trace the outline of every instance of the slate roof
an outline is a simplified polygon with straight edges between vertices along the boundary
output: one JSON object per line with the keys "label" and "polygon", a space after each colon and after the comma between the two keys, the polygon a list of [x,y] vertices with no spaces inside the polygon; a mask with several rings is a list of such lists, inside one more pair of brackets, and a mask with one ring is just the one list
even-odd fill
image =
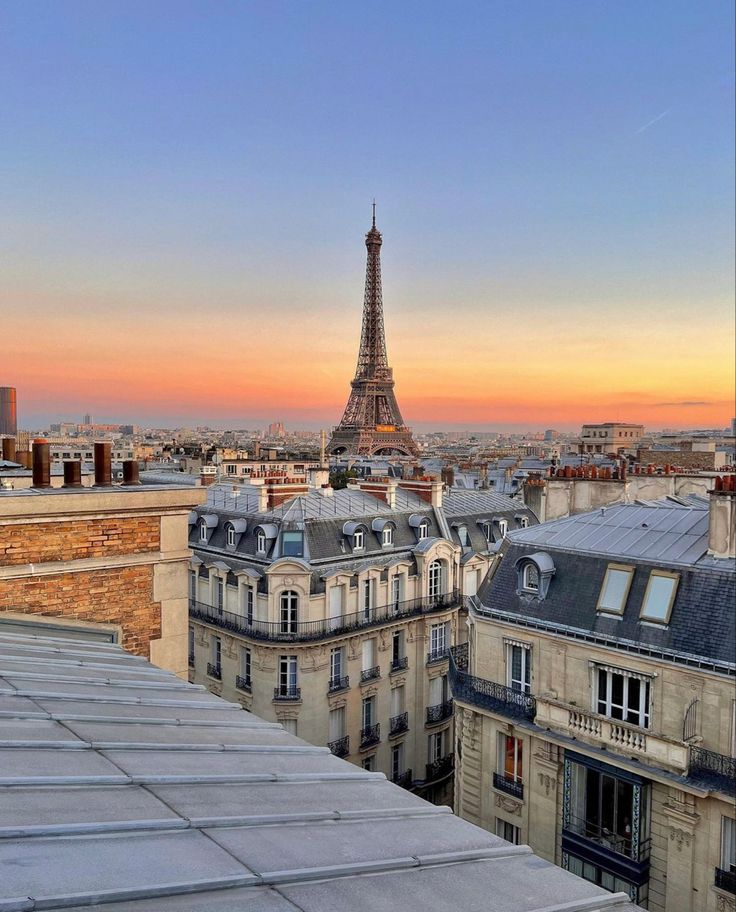
{"label": "slate roof", "polygon": [[366,772],[286,733],[279,724],[269,723],[114,646],[47,637],[0,633],[0,907],[6,912],[60,908],[104,912],[380,912],[459,908],[472,912],[633,910],[625,894],[611,894],[534,856],[527,847],[511,845],[392,784],[380,773]]}
{"label": "slate roof", "polygon": [[[504,555],[495,573],[485,579],[478,592],[479,602],[488,609],[506,612],[510,618],[529,619],[558,625],[560,636],[581,631],[610,639],[612,646],[635,651],[641,649],[692,665],[715,666],[723,673],[733,674],[736,669],[736,563],[731,560],[707,558],[708,511],[703,507],[622,505],[594,513],[582,514],[510,533],[504,545]],[[641,622],[640,612],[651,569],[670,568],[681,574],[668,625]],[[607,568],[610,562],[621,562],[636,568],[622,617],[614,617],[595,611]],[[519,593],[516,563],[522,556],[541,551],[550,555],[556,569],[545,598],[541,601]]]}
{"label": "slate roof", "polygon": [[[524,516],[530,526],[538,523],[535,514],[520,502],[497,492],[485,490],[462,490],[454,488],[443,496],[442,510],[448,521],[452,541],[456,544],[461,545],[458,529],[459,524],[466,526],[472,551],[482,553],[494,549],[492,544],[490,548],[481,524],[481,520],[506,519],[508,531],[521,528],[520,516]],[[500,541],[500,534],[494,528],[494,534]]]}

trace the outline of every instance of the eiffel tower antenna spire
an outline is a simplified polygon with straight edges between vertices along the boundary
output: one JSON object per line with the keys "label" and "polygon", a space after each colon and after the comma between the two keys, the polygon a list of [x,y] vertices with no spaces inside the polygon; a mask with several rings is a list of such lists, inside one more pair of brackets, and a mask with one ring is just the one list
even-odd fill
{"label": "eiffel tower antenna spire", "polygon": [[372,228],[366,233],[367,260],[361,336],[357,365],[347,405],[339,425],[334,431],[327,448],[329,454],[352,453],[369,455],[395,453],[414,456],[418,451],[410,430],[404,423],[394,392],[393,372],[388,362],[384,327],[380,254],[382,243],[382,236],[375,223],[375,200],[373,201]]}

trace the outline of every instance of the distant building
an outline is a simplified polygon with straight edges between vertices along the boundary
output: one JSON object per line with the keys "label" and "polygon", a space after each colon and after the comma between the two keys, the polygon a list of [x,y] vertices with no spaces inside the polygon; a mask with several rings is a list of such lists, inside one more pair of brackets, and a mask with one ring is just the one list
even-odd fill
{"label": "distant building", "polygon": [[16,389],[12,387],[0,387],[0,437],[5,436],[15,437],[17,433],[17,412]]}
{"label": "distant building", "polygon": [[736,490],[714,491],[709,497],[623,505],[511,532],[502,555],[469,607],[468,647],[452,651],[450,670],[460,754],[456,778],[456,810],[462,817],[514,842],[527,843],[543,857],[614,892],[622,891],[652,912],[733,910],[736,891],[736,660]]}
{"label": "distant building", "polygon": [[558,430],[551,429],[547,429],[544,433],[544,440],[548,442],[554,441],[558,439],[560,435]]}
{"label": "distant building", "polygon": [[581,454],[635,454],[644,431],[644,425],[610,422],[608,423],[583,425],[579,445]]}
{"label": "distant building", "polygon": [[83,420],[83,425],[88,426],[88,425],[92,425],[94,424],[94,420],[93,416],[89,414],[85,414]]}
{"label": "distant building", "polygon": [[268,427],[268,436],[270,437],[283,438],[285,435],[285,428],[283,422],[273,422]]}

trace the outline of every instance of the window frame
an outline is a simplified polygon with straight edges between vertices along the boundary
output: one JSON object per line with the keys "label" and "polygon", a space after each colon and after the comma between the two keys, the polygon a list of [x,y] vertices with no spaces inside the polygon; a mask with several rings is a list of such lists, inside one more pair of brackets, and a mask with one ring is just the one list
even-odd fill
{"label": "window frame", "polygon": [[[539,595],[541,583],[541,574],[539,568],[535,562],[531,560],[526,560],[521,567],[521,589],[523,592],[535,595]],[[528,579],[528,574],[531,569],[536,573],[536,587],[530,586]]]}
{"label": "window frame", "polygon": [[[653,677],[626,669],[619,669],[593,663],[595,671],[594,700],[593,711],[612,721],[634,726],[646,730],[650,730],[653,702],[652,687]],[[639,702],[639,710],[633,709],[629,706],[629,687],[632,680],[638,681],[640,687]],[[621,676],[622,680],[620,706],[613,703],[613,675]],[[605,696],[601,697],[601,673],[607,676],[606,692]],[[629,713],[637,713],[640,721],[633,721],[627,717]],[[613,709],[620,709],[622,714],[620,718],[611,714]]]}
{"label": "window frame", "polygon": [[296,591],[289,589],[281,592],[279,596],[279,624],[281,633],[295,635],[298,631],[299,596]]}
{"label": "window frame", "polygon": [[265,533],[261,528],[256,531],[256,553],[264,556],[267,552],[267,537]]}
{"label": "window frame", "polygon": [[226,543],[227,547],[235,547],[236,543],[236,535],[234,527],[232,524],[228,524],[226,532]]}
{"label": "window frame", "polygon": [[[304,553],[304,533],[300,530],[284,530],[281,534],[281,556],[286,557],[303,557]],[[290,550],[298,542],[298,551]]]}
{"label": "window frame", "polygon": [[[657,624],[663,626],[668,626],[672,610],[679,586],[681,575],[678,571],[670,571],[656,568],[651,570],[649,576],[640,611],[639,619],[648,623]],[[645,611],[649,597],[653,579],[662,578],[672,580],[672,588],[664,618],[646,616]]]}
{"label": "window frame", "polygon": [[388,547],[393,546],[394,542],[393,528],[391,524],[386,524],[382,530],[382,547]]}
{"label": "window frame", "polygon": [[[599,594],[595,612],[599,613],[620,616],[624,613],[636,569],[634,565],[629,565],[612,562],[608,564],[606,570]],[[625,587],[619,610],[602,605],[611,571],[628,573],[628,581]]]}
{"label": "window frame", "polygon": [[428,598],[438,598],[443,595],[442,591],[444,571],[443,565],[441,559],[435,559],[429,565],[427,569],[428,579]]}
{"label": "window frame", "polygon": [[[531,644],[522,644],[518,642],[511,642],[507,641],[505,644],[506,648],[506,686],[518,693],[531,694],[532,654],[532,648]],[[514,650],[520,650],[521,662],[520,661],[521,670],[521,677],[518,679],[519,687],[514,686],[514,675],[513,664]]]}
{"label": "window frame", "polygon": [[352,550],[356,551],[363,550],[365,546],[365,533],[362,528],[358,528],[353,532],[352,539]]}
{"label": "window frame", "polygon": [[201,519],[199,526],[200,526],[199,531],[199,540],[202,544],[207,542],[207,525],[204,519]]}
{"label": "window frame", "polygon": [[497,755],[497,773],[508,781],[520,785],[524,784],[523,770],[524,752],[524,742],[520,737],[502,732],[498,732]]}
{"label": "window frame", "polygon": [[424,520],[419,523],[417,527],[417,536],[419,542],[429,537],[429,525],[428,521]]}

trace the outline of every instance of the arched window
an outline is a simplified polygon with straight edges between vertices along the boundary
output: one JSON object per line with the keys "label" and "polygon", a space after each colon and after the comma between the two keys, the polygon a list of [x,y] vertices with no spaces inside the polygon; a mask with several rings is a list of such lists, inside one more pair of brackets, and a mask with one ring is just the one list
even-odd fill
{"label": "arched window", "polygon": [[435,560],[429,564],[428,573],[428,594],[430,598],[438,597],[442,594],[442,564],[440,560]]}
{"label": "arched window", "polygon": [[429,525],[427,521],[422,521],[418,527],[418,540],[422,540],[428,538],[429,534]]}
{"label": "arched window", "polygon": [[232,524],[227,525],[227,547],[235,547],[236,541],[235,530]]}
{"label": "arched window", "polygon": [[461,524],[457,529],[460,544],[463,548],[468,547],[470,543],[469,538],[467,526]]}
{"label": "arched window", "polygon": [[506,536],[508,529],[508,521],[504,519],[498,521],[498,526],[500,535],[502,538]]}
{"label": "arched window", "polygon": [[524,564],[522,574],[522,590],[536,593],[539,589],[539,572],[537,566],[532,562],[528,562]]}
{"label": "arched window", "polygon": [[207,542],[207,524],[203,519],[200,523],[200,532],[199,536],[200,542]]}
{"label": "arched window", "polygon": [[353,550],[359,550],[363,548],[364,544],[364,531],[361,529],[356,529],[353,535]]}
{"label": "arched window", "polygon": [[388,546],[393,545],[393,527],[390,525],[386,525],[382,531],[382,546]]}
{"label": "arched window", "polygon": [[280,597],[280,632],[288,634],[296,634],[297,630],[298,614],[298,596],[296,592],[289,590],[283,592]]}
{"label": "arched window", "polygon": [[267,545],[266,544],[267,541],[265,533],[262,529],[259,529],[256,534],[256,550],[258,554],[265,554]]}
{"label": "arched window", "polygon": [[492,522],[484,522],[483,525],[483,530],[485,538],[488,543],[492,543],[493,539],[493,526]]}

